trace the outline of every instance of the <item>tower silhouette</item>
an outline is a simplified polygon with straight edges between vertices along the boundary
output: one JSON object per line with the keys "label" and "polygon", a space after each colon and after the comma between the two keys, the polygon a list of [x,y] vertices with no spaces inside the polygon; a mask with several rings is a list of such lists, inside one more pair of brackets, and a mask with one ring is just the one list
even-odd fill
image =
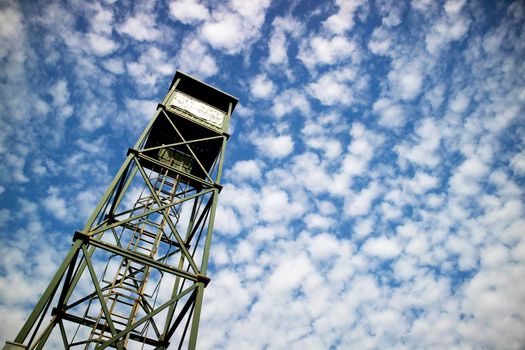
{"label": "tower silhouette", "polygon": [[82,230],[75,232],[72,247],[13,342],[7,342],[4,349],[37,349],[62,347],[66,349],[103,349],[109,347],[120,349],[166,349],[171,342],[182,348],[195,349],[204,290],[210,280],[207,274],[209,256],[223,164],[230,117],[237,103],[237,99],[192,77],[177,71],[167,94],[133,148],[129,149],[124,162]]}

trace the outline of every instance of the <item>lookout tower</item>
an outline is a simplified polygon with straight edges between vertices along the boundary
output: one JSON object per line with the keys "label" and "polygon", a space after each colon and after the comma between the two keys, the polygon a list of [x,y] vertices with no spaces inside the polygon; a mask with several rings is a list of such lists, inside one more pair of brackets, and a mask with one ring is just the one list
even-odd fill
{"label": "lookout tower", "polygon": [[178,348],[195,349],[204,290],[210,281],[207,270],[225,149],[229,137],[228,127],[237,99],[192,77],[177,71],[167,94],[133,148],[128,150],[126,159],[82,230],[75,232],[71,249],[14,341],[6,343],[5,349],[33,349],[52,348],[77,349],[166,349],[171,342]]}

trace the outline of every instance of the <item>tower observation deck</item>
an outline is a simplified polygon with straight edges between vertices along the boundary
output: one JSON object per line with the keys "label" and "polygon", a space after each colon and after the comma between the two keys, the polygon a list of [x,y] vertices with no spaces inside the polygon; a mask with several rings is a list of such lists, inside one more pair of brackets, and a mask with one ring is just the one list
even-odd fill
{"label": "tower observation deck", "polygon": [[167,349],[170,344],[175,348],[195,349],[204,291],[210,280],[207,273],[214,221],[219,192],[230,118],[238,99],[185,74],[177,71],[167,94],[157,107],[153,117],[134,146],[128,150],[127,157],[82,230],[75,232],[71,249],[13,342],[7,342],[4,349],[104,349],[109,347],[119,349]]}

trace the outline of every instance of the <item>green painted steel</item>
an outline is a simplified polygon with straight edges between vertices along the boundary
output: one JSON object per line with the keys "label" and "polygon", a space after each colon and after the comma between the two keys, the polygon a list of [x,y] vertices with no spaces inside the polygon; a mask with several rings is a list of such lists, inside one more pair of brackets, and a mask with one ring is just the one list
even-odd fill
{"label": "green painted steel", "polygon": [[109,347],[121,349],[140,347],[144,349],[167,349],[172,344],[179,348],[196,349],[204,291],[210,280],[207,273],[213,230],[226,144],[229,137],[227,130],[231,114],[237,102],[236,98],[178,71],[167,94],[157,108],[152,119],[141,134],[81,231],[75,233],[71,249],[13,342],[6,343],[4,349],[24,349],[63,348],[103,349]]}

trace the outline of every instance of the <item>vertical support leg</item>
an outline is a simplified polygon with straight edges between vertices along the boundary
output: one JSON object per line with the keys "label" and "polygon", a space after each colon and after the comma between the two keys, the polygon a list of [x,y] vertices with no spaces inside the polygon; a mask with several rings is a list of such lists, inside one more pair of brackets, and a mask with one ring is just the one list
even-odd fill
{"label": "vertical support leg", "polygon": [[200,315],[201,311],[204,292],[204,283],[200,282],[199,281],[197,289],[197,293],[194,306],[192,323],[191,327],[188,350],[195,350],[197,341],[198,331],[200,320]]}

